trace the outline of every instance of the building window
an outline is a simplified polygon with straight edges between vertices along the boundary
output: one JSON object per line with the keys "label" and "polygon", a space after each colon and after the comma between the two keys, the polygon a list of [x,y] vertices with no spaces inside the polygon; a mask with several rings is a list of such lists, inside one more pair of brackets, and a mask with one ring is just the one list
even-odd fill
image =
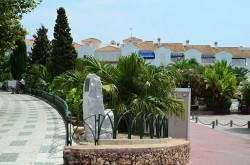
{"label": "building window", "polygon": [[232,58],[232,65],[237,66],[246,66],[246,59],[244,58]]}
{"label": "building window", "polygon": [[202,63],[214,63],[215,61],[215,56],[213,55],[202,55],[201,58]]}
{"label": "building window", "polygon": [[184,59],[184,53],[171,53],[171,61],[178,61],[182,59]]}

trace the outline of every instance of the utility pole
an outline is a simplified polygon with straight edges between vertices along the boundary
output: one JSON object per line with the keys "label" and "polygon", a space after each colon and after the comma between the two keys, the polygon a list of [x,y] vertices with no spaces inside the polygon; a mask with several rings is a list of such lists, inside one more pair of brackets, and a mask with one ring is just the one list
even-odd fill
{"label": "utility pole", "polygon": [[131,38],[132,36],[132,30],[134,29],[130,28],[131,34]]}

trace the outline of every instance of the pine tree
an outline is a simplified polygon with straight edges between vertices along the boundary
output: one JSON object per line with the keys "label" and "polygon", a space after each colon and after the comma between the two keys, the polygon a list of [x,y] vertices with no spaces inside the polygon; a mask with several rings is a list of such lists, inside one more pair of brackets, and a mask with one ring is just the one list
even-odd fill
{"label": "pine tree", "polygon": [[29,62],[31,65],[36,64],[40,64],[45,66],[46,64],[46,60],[50,55],[50,48],[51,50],[50,42],[47,35],[48,29],[46,29],[42,24],[41,28],[37,29],[37,35],[33,35],[34,41],[34,45],[32,49],[31,49],[32,51],[29,56]]}
{"label": "pine tree", "polygon": [[56,23],[54,29],[54,38],[52,41],[52,49],[49,66],[52,76],[57,76],[66,71],[74,69],[76,64],[77,54],[75,49],[72,44],[73,40],[71,36],[70,30],[67,17],[66,14],[65,9],[61,7],[57,11],[57,16]]}
{"label": "pine tree", "polygon": [[18,80],[20,80],[22,78],[22,74],[25,73],[27,62],[27,56],[26,45],[24,41],[19,39],[19,40],[16,41],[16,47],[13,51],[10,56],[10,59],[11,71],[13,79]]}

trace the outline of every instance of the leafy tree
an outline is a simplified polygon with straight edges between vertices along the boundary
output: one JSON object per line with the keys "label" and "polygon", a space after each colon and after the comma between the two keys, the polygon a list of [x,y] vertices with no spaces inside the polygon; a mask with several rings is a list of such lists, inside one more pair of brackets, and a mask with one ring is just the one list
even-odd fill
{"label": "leafy tree", "polygon": [[48,29],[46,29],[42,24],[41,28],[37,29],[37,35],[33,35],[34,39],[34,45],[32,49],[31,48],[32,52],[30,54],[29,58],[29,62],[31,65],[36,64],[40,64],[45,66],[46,65],[46,61],[47,59],[50,55],[50,48],[51,50],[50,42],[47,35]]}
{"label": "leafy tree", "polygon": [[53,76],[57,76],[69,70],[70,70],[74,69],[76,64],[77,54],[75,49],[72,44],[73,40],[70,33],[70,30],[66,14],[64,8],[59,8],[57,11],[57,16],[56,23],[54,29],[54,38],[52,41],[52,51],[50,60],[49,64],[49,68]]}
{"label": "leafy tree", "polygon": [[17,46],[13,51],[10,56],[10,61],[12,77],[16,80],[17,80],[21,79],[23,74],[24,74],[26,70],[27,60],[27,56],[26,45],[24,41],[22,40],[17,40],[16,43]]}
{"label": "leafy tree", "polygon": [[186,59],[182,59],[178,61],[176,61],[172,64],[171,64],[167,67],[173,74],[175,78],[175,81],[177,85],[177,87],[185,88],[190,87],[191,89],[191,103],[194,104],[196,99],[199,97],[202,97],[203,89],[203,81],[201,75],[202,74],[204,70],[203,66],[198,63],[195,59],[189,59],[191,60]]}
{"label": "leafy tree", "polygon": [[1,37],[0,44],[0,56],[4,55],[6,50],[9,49],[14,49],[15,43],[16,40],[20,38],[20,36],[21,36],[27,33],[26,31],[22,29],[20,22],[23,16],[23,14],[27,13],[34,9],[42,0],[1,0],[0,3],[0,20],[1,24],[0,29],[0,39]]}
{"label": "leafy tree", "polygon": [[11,78],[10,63],[10,56],[3,56],[1,57],[0,55],[0,82],[5,82],[3,81],[10,80]]}

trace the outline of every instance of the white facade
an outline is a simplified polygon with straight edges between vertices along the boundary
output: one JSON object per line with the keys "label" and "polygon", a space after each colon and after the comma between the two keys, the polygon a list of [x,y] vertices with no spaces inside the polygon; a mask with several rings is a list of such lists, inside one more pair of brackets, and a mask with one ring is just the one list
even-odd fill
{"label": "white facade", "polygon": [[188,60],[192,59],[196,59],[198,63],[202,63],[202,57],[201,59],[202,53],[200,51],[193,49],[191,49],[185,52],[184,53],[184,58],[186,59],[190,59]]}
{"label": "white facade", "polygon": [[224,51],[220,51],[222,52],[219,52],[215,54],[216,60],[216,61],[220,61],[224,60],[227,61],[227,64],[232,64],[232,57],[233,57],[231,53]]}
{"label": "white facade", "polygon": [[95,53],[94,57],[97,59],[101,61],[112,62],[117,62],[120,56],[121,56],[121,52],[119,51],[95,51]]}
{"label": "white facade", "polygon": [[127,56],[131,54],[132,53],[138,53],[139,51],[139,49],[135,46],[132,44],[127,44],[129,45],[125,45],[121,48],[121,52],[122,56]]}
{"label": "white facade", "polygon": [[[189,42],[184,45],[181,43],[161,43],[159,38],[157,43],[153,43],[153,41],[147,41],[143,42],[141,39],[134,37],[130,37],[130,38],[123,40],[123,44],[117,44],[113,39],[109,45],[102,45],[101,41],[95,38],[89,38],[82,41],[82,45],[75,43],[75,47],[78,53],[78,58],[84,58],[84,55],[91,56],[95,57],[98,60],[104,61],[112,63],[116,63],[120,56],[127,56],[132,53],[136,53],[145,57],[147,63],[157,66],[166,66],[169,64],[173,63],[173,59],[177,59],[181,58],[188,59],[196,59],[198,63],[203,65],[212,64],[216,61],[226,60],[228,64],[231,64],[235,67],[242,67],[250,69],[250,47],[218,47],[218,42],[215,42],[214,48],[209,45],[190,45]],[[26,40],[27,52],[31,52],[33,40]],[[153,56],[148,57],[143,55],[142,51],[147,51],[152,52]]]}
{"label": "white facade", "polygon": [[171,50],[168,49],[164,47],[161,47],[159,48],[154,51],[155,55],[155,59],[151,59],[145,60],[152,65],[159,66],[165,66],[171,63]]}
{"label": "white facade", "polygon": [[94,56],[94,49],[88,46],[81,46],[78,50],[78,58],[83,58],[85,55],[90,56]]}

